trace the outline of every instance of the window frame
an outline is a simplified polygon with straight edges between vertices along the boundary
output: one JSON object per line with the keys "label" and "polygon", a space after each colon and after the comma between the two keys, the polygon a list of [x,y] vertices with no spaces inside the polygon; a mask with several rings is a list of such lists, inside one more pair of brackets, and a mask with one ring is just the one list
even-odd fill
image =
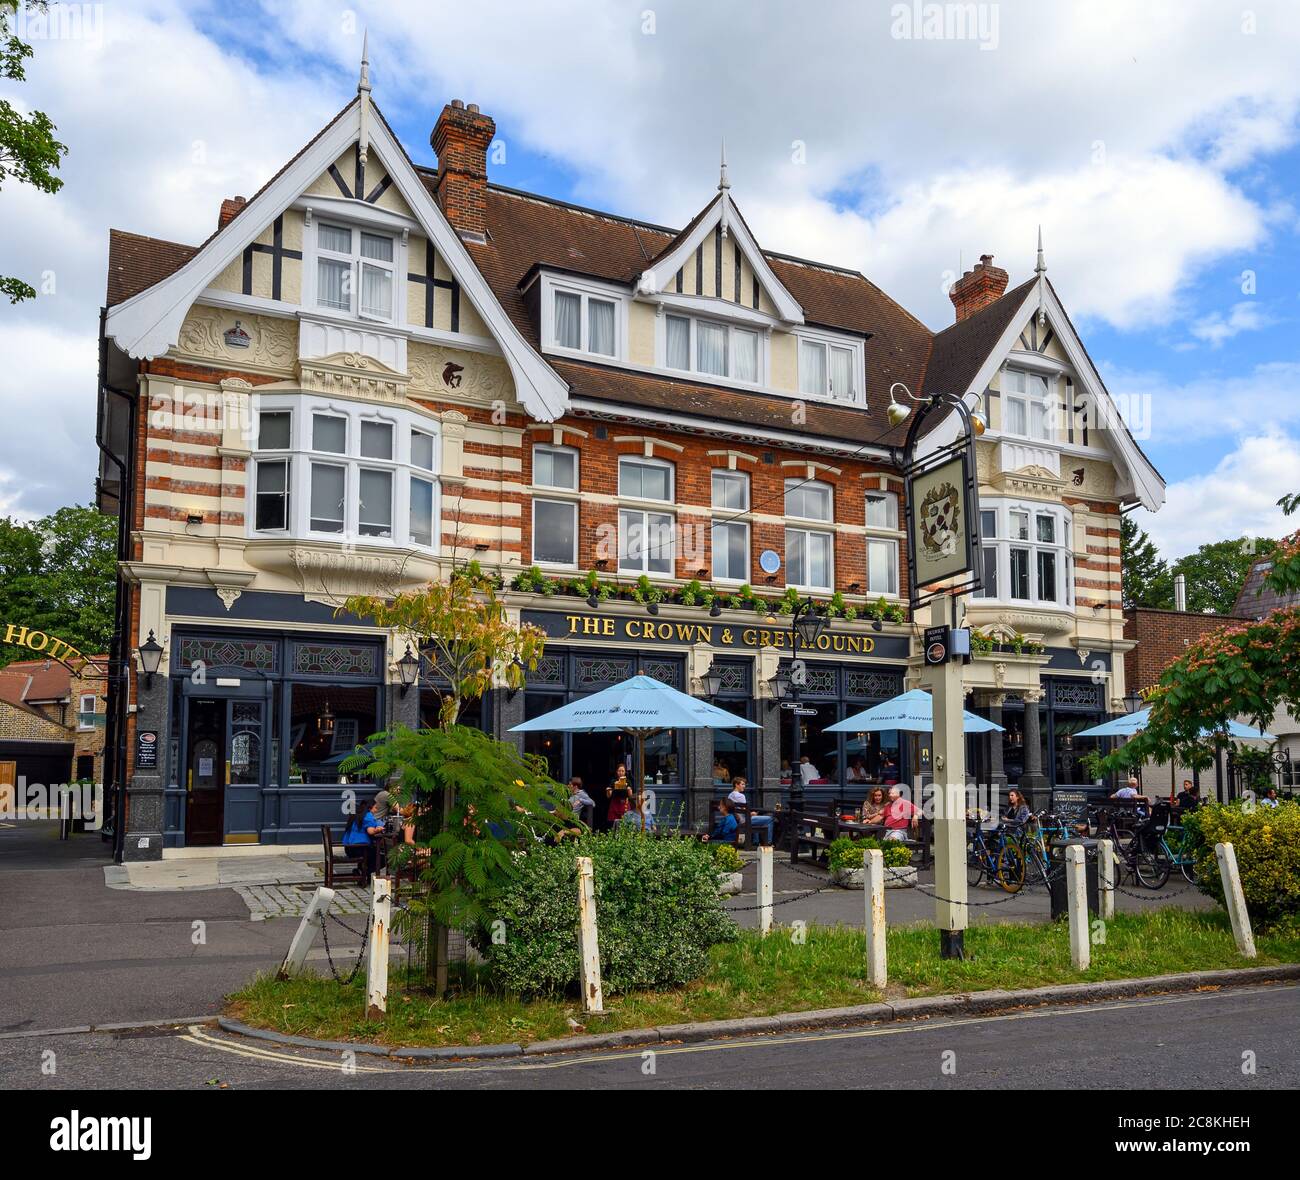
{"label": "window frame", "polygon": [[[632,455],[619,455],[616,475],[617,494],[620,500],[629,500],[644,504],[675,504],[675,463],[652,456]],[[668,473],[668,496],[662,500],[653,497],[637,496],[623,491],[622,473],[625,464],[666,469]]]}
{"label": "window frame", "polygon": [[[759,388],[766,385],[769,369],[769,333],[754,324],[734,322],[726,319],[674,309],[666,310],[659,319],[663,322],[656,328],[656,362],[658,367],[670,373],[688,373],[707,382],[723,382],[749,388]],[[699,327],[702,323],[725,332],[726,373],[717,374],[700,369],[698,361]],[[668,348],[668,321],[674,319],[686,322],[688,326],[688,367],[684,369],[669,363]],[[735,339],[738,333],[751,336],[755,339],[755,376],[751,379],[734,376]]]}
{"label": "window frame", "polygon": [[[549,496],[533,496],[532,500],[531,517],[531,550],[532,564],[545,568],[572,570],[576,570],[578,566],[579,528],[579,507],[576,500],[554,498]],[[572,541],[571,560],[559,561],[538,556],[537,545],[539,533],[537,521],[537,509],[539,505],[567,508],[572,516]]]}
{"label": "window frame", "polygon": [[[77,730],[82,731],[95,730],[94,720],[88,723],[83,722],[81,718],[88,715],[92,717],[97,714],[97,694],[81,692],[78,697],[78,721]],[[86,701],[90,701],[90,708],[85,708]]]}
{"label": "window frame", "polygon": [[[579,449],[558,444],[536,443],[532,449],[532,483],[534,488],[575,493],[580,490],[580,474],[581,454]],[[540,482],[537,477],[538,468],[537,457],[539,453],[550,455],[564,455],[573,457],[574,480],[572,486]]]}
{"label": "window frame", "polygon": [[[1045,375],[1025,368],[1007,366],[1002,369],[999,392],[1001,400],[999,432],[1007,437],[1035,444],[1054,444],[1057,440],[1050,411],[1055,401],[1053,382]],[[1024,409],[1025,431],[1011,429],[1010,420],[1012,402]],[[1041,413],[1043,433],[1034,433],[1035,409]],[[1012,378],[1024,380],[1024,390],[1011,389]],[[1042,382],[1041,396],[1034,392],[1034,381]]]}
{"label": "window frame", "polygon": [[[823,524],[835,524],[835,486],[823,480],[810,480],[805,478],[787,477],[784,484],[783,497],[783,506],[784,514],[788,519]],[[814,488],[827,491],[828,515],[824,517],[803,516],[789,510],[789,496],[792,491],[806,491]]]}
{"label": "window frame", "polygon": [[[826,401],[834,404],[862,406],[866,404],[865,340],[805,327],[798,328],[793,334],[796,348],[796,385],[795,396]],[[844,350],[850,354],[850,368],[853,384],[851,396],[843,397],[832,392],[831,348]],[[804,345],[822,347],[825,361],[825,375],[821,390],[805,390]]]}
{"label": "window frame", "polygon": [[[813,536],[826,538],[827,544],[827,580],[824,584],[803,580],[792,580],[788,575],[786,585],[800,591],[819,592],[832,592],[835,584],[835,529],[808,527],[804,524],[786,524],[784,532],[785,568],[789,576],[792,569],[790,558],[792,533],[804,536],[804,559],[807,564],[808,539]],[[791,520],[803,520],[792,516]]]}
{"label": "window frame", "polygon": [[[625,292],[616,287],[574,277],[543,274],[540,281],[540,325],[544,351],[593,358],[609,363],[627,360],[628,318],[628,300]],[[614,349],[612,353],[590,351],[590,321],[589,302],[593,300],[614,304]],[[579,315],[580,321],[579,346],[575,347],[559,343],[556,334],[555,303],[559,292],[576,296],[580,299]]]}
{"label": "window frame", "polygon": [[[1072,532],[1073,514],[1067,506],[999,497],[985,497],[981,499],[980,548],[981,572],[992,561],[995,581],[992,588],[983,587],[973,601],[1052,610],[1072,609],[1074,604]],[[1054,565],[1054,597],[1044,597],[1040,580],[1042,555],[1051,554]],[[1039,518],[1052,520],[1053,541],[1040,541]],[[992,536],[985,535],[986,515],[994,517],[994,532]],[[1024,597],[1014,593],[1018,582],[1028,591]],[[1013,578],[1013,569],[1022,562],[1021,578]],[[1026,533],[1022,536],[1019,531],[1022,519]]]}
{"label": "window frame", "polygon": [[[298,539],[331,543],[415,549],[436,556],[441,549],[441,425],[407,408],[348,401],[320,395],[297,393],[255,395],[253,443],[260,441],[260,415],[290,412],[289,447],[252,451],[253,477],[247,482],[246,533],[252,539]],[[343,468],[343,530],[329,531],[313,528],[311,498],[313,469],[318,466]],[[285,528],[258,528],[257,472],[263,464],[287,464]],[[388,536],[362,531],[361,485],[363,472],[382,472],[389,476]],[[314,421],[318,415],[341,418],[345,421],[345,451],[314,450]],[[432,514],[429,543],[414,538],[412,504],[415,482],[431,487]],[[386,425],[391,430],[391,459],[361,454],[362,423]],[[412,444],[416,435],[429,438],[431,467],[415,460]],[[369,527],[377,523],[372,519],[364,522]]]}
{"label": "window frame", "polygon": [[[304,225],[304,245],[310,256],[304,259],[304,282],[310,281],[310,296],[303,299],[303,306],[325,314],[342,316],[364,322],[397,325],[405,322],[406,264],[405,231],[393,226],[372,224],[332,215],[314,216],[310,225]],[[361,309],[362,268],[367,266],[389,273],[391,306],[388,316]],[[322,260],[349,265],[349,305],[345,308],[322,302],[319,269]],[[365,233],[391,241],[393,254],[391,262],[362,255],[362,237]],[[350,251],[346,254],[321,244],[321,231],[325,228],[347,230],[351,235]]]}

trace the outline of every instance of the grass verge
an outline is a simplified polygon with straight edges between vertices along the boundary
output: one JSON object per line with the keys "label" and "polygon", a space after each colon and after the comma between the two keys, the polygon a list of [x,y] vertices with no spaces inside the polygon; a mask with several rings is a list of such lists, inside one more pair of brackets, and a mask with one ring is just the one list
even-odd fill
{"label": "grass verge", "polygon": [[[1119,915],[1105,925],[1105,942],[1093,946],[1091,969],[1081,974],[1071,969],[1066,924],[974,926],[966,932],[967,961],[941,961],[935,929],[928,924],[891,928],[888,933],[889,982],[912,996],[1002,988],[1016,990],[1057,983],[1110,980],[1193,971],[1300,962],[1300,926],[1256,937],[1259,956],[1252,964],[1237,953],[1226,915],[1169,909],[1141,915]],[[474,986],[441,1003],[422,993],[402,991],[400,973],[391,981],[388,1016],[382,1021],[364,1020],[364,976],[345,988],[329,978],[309,974],[283,983],[261,975],[229,998],[227,1014],[247,1024],[319,1039],[377,1042],[397,1046],[471,1045],[552,1039],[573,1033],[569,1019],[585,1021],[576,1000],[547,998],[525,1000]],[[863,932],[849,927],[809,926],[801,943],[788,928],[778,928],[766,939],[744,930],[736,942],[713,947],[706,976],[681,988],[606,997],[607,1015],[585,1020],[587,1031],[598,1032],[853,1005],[882,998],[865,983]]]}

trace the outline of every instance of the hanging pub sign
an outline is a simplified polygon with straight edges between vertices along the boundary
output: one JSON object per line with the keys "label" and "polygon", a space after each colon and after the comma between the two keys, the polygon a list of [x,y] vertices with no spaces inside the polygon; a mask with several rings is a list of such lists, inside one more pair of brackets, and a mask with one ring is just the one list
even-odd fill
{"label": "hanging pub sign", "polygon": [[938,460],[915,464],[906,474],[906,496],[909,551],[909,591],[913,610],[939,593],[968,593],[980,586],[975,559],[977,551],[978,501],[968,449],[946,450]]}

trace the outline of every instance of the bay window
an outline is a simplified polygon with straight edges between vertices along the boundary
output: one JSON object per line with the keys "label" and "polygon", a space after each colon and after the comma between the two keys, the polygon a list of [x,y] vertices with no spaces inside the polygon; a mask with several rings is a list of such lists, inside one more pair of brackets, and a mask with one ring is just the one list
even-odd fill
{"label": "bay window", "polygon": [[[535,496],[533,500],[533,561],[539,564],[577,566],[577,550],[578,506],[576,500],[546,498]],[[576,494],[578,490],[578,453],[568,448],[539,444],[533,448],[533,483],[535,487],[554,489]]]}
{"label": "bay window", "polygon": [[1052,606],[1069,606],[1072,601],[1072,564],[1069,549],[1070,513],[1067,509],[1053,505],[1018,504],[986,497],[981,505],[979,554],[983,586],[977,597]]}
{"label": "bay window", "polygon": [[759,383],[761,376],[759,332],[752,329],[709,320],[672,314],[665,316],[664,361],[667,368],[726,378],[744,383]]}
{"label": "bay window", "polygon": [[[673,570],[675,520],[671,513],[630,506],[620,508],[618,568],[623,572],[671,575]],[[671,464],[659,460],[626,456],[619,459],[618,491],[621,498],[672,503],[674,470]]]}
{"label": "bay window", "polygon": [[316,228],[316,301],[318,306],[357,315],[364,318],[393,322],[397,243],[393,235],[329,222],[320,222]]}
{"label": "bay window", "polygon": [[437,544],[437,427],[407,410],[293,395],[263,395],[259,400],[250,515],[252,533],[342,539],[354,537],[372,544],[409,544],[432,548]]}
{"label": "bay window", "polygon": [[[814,529],[788,523],[785,530],[787,585],[814,589],[831,589],[833,582],[833,533],[827,530]],[[787,480],[785,491],[785,516],[807,521],[831,523],[833,519],[833,491],[829,484],[801,480]]]}
{"label": "bay window", "polygon": [[[713,520],[711,534],[713,561],[713,578],[744,583],[749,578],[749,526],[743,520],[729,519]],[[714,471],[712,475],[712,508],[732,512],[746,512],[749,508],[749,478],[746,474],[730,471]]]}

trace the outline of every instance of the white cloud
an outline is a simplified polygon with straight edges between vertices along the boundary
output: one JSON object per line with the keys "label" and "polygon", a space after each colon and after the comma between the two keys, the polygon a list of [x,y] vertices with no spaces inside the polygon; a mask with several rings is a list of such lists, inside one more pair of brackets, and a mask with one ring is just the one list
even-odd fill
{"label": "white cloud", "polygon": [[1194,321],[1189,330],[1194,337],[1207,342],[1213,347],[1218,348],[1227,340],[1242,332],[1259,330],[1275,322],[1256,302],[1247,300],[1235,303],[1226,316],[1219,312],[1212,312]]}
{"label": "white cloud", "polygon": [[1165,558],[1174,559],[1195,551],[1202,544],[1245,535],[1273,537],[1283,536],[1296,528],[1276,505],[1281,495],[1300,491],[1300,436],[1274,429],[1239,439],[1234,448],[1210,472],[1169,484],[1166,505],[1155,515],[1138,510],[1138,524],[1148,532]]}

